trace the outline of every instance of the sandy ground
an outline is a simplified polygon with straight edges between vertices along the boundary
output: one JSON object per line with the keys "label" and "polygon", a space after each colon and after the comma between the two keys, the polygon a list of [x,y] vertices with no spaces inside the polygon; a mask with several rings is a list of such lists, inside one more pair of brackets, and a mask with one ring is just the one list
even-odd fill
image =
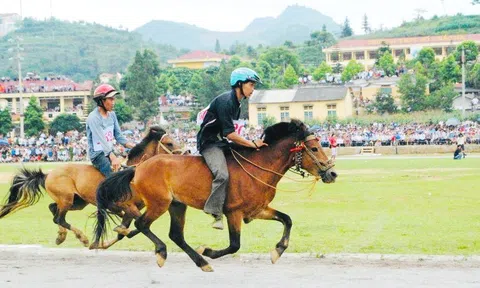
{"label": "sandy ground", "polygon": [[170,253],[165,266],[160,269],[156,264],[153,252],[101,251],[91,251],[84,249],[69,249],[45,248],[38,246],[7,246],[0,246],[0,288],[19,287],[96,287],[100,288],[113,287],[336,287],[480,287],[480,256],[465,257],[459,256],[386,255],[370,254],[341,254],[329,255],[285,254],[275,266],[270,263],[268,255],[258,254],[242,254],[209,261],[216,271],[212,273],[202,272],[184,253]]}

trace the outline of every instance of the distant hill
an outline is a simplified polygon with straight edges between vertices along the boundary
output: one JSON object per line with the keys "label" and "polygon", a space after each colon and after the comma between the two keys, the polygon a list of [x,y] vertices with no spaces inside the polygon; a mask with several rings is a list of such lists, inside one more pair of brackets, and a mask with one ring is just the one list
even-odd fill
{"label": "distant hill", "polygon": [[338,34],[342,28],[333,19],[313,9],[297,5],[286,7],[282,14],[275,18],[271,17],[260,18],[254,19],[242,32],[220,32],[212,31],[189,24],[157,20],[152,21],[134,30],[141,34],[145,40],[151,40],[158,43],[172,45],[178,48],[212,50],[215,46],[216,39],[218,39],[222,48],[227,48],[236,42],[243,43],[254,46],[259,44],[271,46],[280,45],[289,40],[295,43],[301,43],[310,38],[310,33],[314,31],[321,30],[324,24],[328,31],[334,34]]}
{"label": "distant hill", "polygon": [[445,16],[439,17],[435,16],[430,19],[407,22],[398,27],[383,31],[377,31],[373,33],[365,35],[352,37],[351,39],[364,39],[387,38],[402,37],[425,36],[439,35],[464,34],[476,34],[480,33],[480,15],[457,15],[453,16]]}
{"label": "distant hill", "polygon": [[43,75],[50,72],[59,75],[66,75],[78,81],[89,79],[95,79],[99,73],[108,72],[124,72],[132,60],[136,51],[142,48],[149,48],[155,51],[160,57],[159,61],[165,63],[169,59],[176,58],[180,53],[174,46],[162,45],[151,42],[145,42],[140,34],[89,23],[81,22],[72,23],[53,19],[45,21],[38,21],[26,17],[17,30],[8,34],[0,39],[0,76],[13,76],[17,75],[15,62],[8,59],[14,55],[8,49],[13,47],[13,43],[6,41],[19,35],[23,40],[20,45],[24,48],[22,65],[23,75],[27,72],[35,72]]}

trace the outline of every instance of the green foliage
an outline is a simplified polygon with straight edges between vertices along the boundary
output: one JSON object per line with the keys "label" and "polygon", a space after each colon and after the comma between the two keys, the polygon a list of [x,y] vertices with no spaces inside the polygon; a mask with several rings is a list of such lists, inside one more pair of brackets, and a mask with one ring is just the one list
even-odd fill
{"label": "green foliage", "polygon": [[384,53],[378,61],[379,62],[378,67],[379,67],[384,70],[387,76],[391,76],[391,75],[395,74],[396,67],[394,61],[394,59],[391,53]]}
{"label": "green foliage", "polygon": [[290,87],[298,83],[298,76],[295,71],[292,65],[288,65],[285,71],[283,82],[288,87]]}
{"label": "green foliage", "polygon": [[331,73],[332,71],[332,67],[325,62],[322,62],[315,70],[312,75],[314,80],[317,81],[325,79],[327,73]]}
{"label": "green foliage", "polygon": [[239,66],[242,61],[238,56],[233,56],[231,57],[229,62],[231,66],[236,68],[239,67]]}
{"label": "green foliage", "polygon": [[158,115],[158,99],[159,93],[157,85],[157,77],[160,73],[157,58],[154,52],[150,50],[144,50],[143,52],[137,51],[133,63],[129,66],[125,82],[126,90],[128,97],[126,98],[127,104],[133,107],[138,107],[135,115],[137,119],[145,123],[152,117]]}
{"label": "green foliage", "polygon": [[454,54],[455,56],[455,60],[460,63],[461,63],[462,48],[463,49],[465,49],[465,58],[466,62],[475,61],[477,58],[479,53],[477,45],[474,41],[465,41],[458,45]]}
{"label": "green foliage", "polygon": [[43,121],[43,110],[39,105],[36,97],[31,97],[29,101],[28,107],[26,108],[25,115],[25,134],[28,136],[34,136],[39,134],[45,128],[45,124]]}
{"label": "green foliage", "polygon": [[425,47],[420,50],[416,58],[417,61],[420,62],[425,69],[429,69],[435,61],[435,53],[433,49],[429,47]]}
{"label": "green foliage", "polygon": [[262,119],[262,127],[265,128],[273,125],[276,124],[276,120],[275,117],[271,116],[269,116],[267,115],[266,117]]}
{"label": "green foliage", "polygon": [[353,30],[350,25],[350,23],[348,17],[346,17],[344,23],[342,27],[341,37],[343,38],[345,37],[349,37],[353,35]]}
{"label": "green foliage", "polygon": [[179,81],[176,76],[172,74],[168,79],[168,84],[169,90],[172,94],[176,95],[180,94],[181,90],[181,85]]}
{"label": "green foliage", "polygon": [[342,73],[343,69],[344,69],[342,65],[343,64],[337,63],[336,64],[332,69],[332,72],[336,74],[341,73]]}
{"label": "green foliage", "polygon": [[161,96],[167,93],[168,89],[168,79],[169,81],[167,74],[162,74],[158,77],[157,82],[157,88]]}
{"label": "green foliage", "polygon": [[391,54],[392,52],[392,51],[389,46],[386,42],[382,41],[381,46],[381,47],[377,49],[376,54],[376,58],[375,65],[379,65],[379,59],[385,54]]}
{"label": "green foliage", "polygon": [[354,76],[363,71],[364,71],[364,66],[353,59],[349,61],[349,62],[342,73],[342,74],[341,78],[343,82],[347,82],[351,80]]}
{"label": "green foliage", "polygon": [[476,64],[472,66],[468,73],[467,78],[468,84],[472,86],[472,87],[476,89],[480,89],[480,63],[476,63]]}
{"label": "green foliage", "polygon": [[411,74],[403,74],[398,84],[398,88],[401,95],[402,104],[404,111],[410,112],[411,111],[420,111],[426,108],[425,100],[426,96],[426,87],[428,80],[426,77],[418,73],[413,75]]}
{"label": "green foliage", "polygon": [[81,124],[79,119],[78,116],[71,114],[60,114],[51,122],[49,126],[50,134],[54,135],[58,132],[60,132],[65,133],[65,132],[74,130],[81,131],[84,129],[84,125]]}
{"label": "green foliage", "polygon": [[440,65],[440,74],[444,83],[448,84],[450,83],[454,83],[458,82],[461,78],[461,71],[460,67],[456,61],[455,60],[454,55],[449,55],[447,58],[443,59]]}
{"label": "green foliage", "polygon": [[13,127],[11,115],[9,110],[8,107],[4,109],[0,109],[0,134],[4,136],[5,136],[11,131]]}
{"label": "green foliage", "polygon": [[395,103],[394,99],[390,93],[382,93],[380,90],[376,95],[374,103],[372,105],[375,110],[378,114],[390,113],[391,114],[396,112],[398,108]]}
{"label": "green foliage", "polygon": [[189,84],[189,88],[188,91],[194,95],[197,95],[199,90],[200,90],[203,83],[202,82],[202,78],[199,74],[195,73],[191,79]]}
{"label": "green foliage", "polygon": [[215,51],[216,53],[220,53],[221,49],[219,40],[217,38],[216,40],[215,47]]}
{"label": "green foliage", "polygon": [[121,125],[125,123],[129,122],[133,120],[133,108],[126,104],[125,100],[121,99],[117,99],[115,103],[115,107],[114,110],[118,120],[119,124]]}
{"label": "green foliage", "polygon": [[368,20],[367,14],[364,14],[362,25],[362,28],[365,34],[367,34],[371,32],[371,30]]}
{"label": "green foliage", "polygon": [[446,112],[452,112],[452,106],[453,100],[459,95],[454,89],[453,85],[447,85],[440,89],[427,96],[426,100],[426,104],[427,108],[434,109],[441,109]]}
{"label": "green foliage", "polygon": [[261,79],[263,84],[263,88],[268,89],[272,84],[272,78],[275,71],[273,69],[269,63],[263,60],[262,60],[257,63],[256,71]]}
{"label": "green foliage", "polygon": [[290,51],[283,47],[277,48],[271,48],[266,51],[260,55],[260,59],[267,62],[274,68],[280,67],[284,69],[289,65],[293,67],[296,73],[298,73],[300,68],[298,57],[294,52]]}
{"label": "green foliage", "polygon": [[[161,55],[161,62],[165,63],[169,59],[175,58],[180,54],[173,46],[163,45],[150,42],[143,42],[141,34],[84,22],[72,22],[62,21],[52,18],[45,20],[34,20],[30,18],[25,18],[17,30],[0,39],[0,55],[12,55],[8,50],[13,45],[7,40],[20,35],[23,40],[21,44],[25,50],[23,54],[24,59],[22,63],[24,71],[35,71],[44,76],[49,72],[61,75],[66,75],[77,81],[94,79],[99,74],[105,72],[115,73],[125,71],[135,52],[143,47],[147,47]],[[6,75],[12,64],[9,60],[0,61],[0,75]]]}

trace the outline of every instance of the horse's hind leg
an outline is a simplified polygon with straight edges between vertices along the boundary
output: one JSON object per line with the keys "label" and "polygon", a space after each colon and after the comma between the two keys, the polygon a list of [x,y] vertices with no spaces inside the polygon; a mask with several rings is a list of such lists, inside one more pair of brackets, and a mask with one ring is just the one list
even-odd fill
{"label": "horse's hind leg", "polygon": [[[56,245],[60,245],[61,244],[66,240],[67,232],[68,230],[63,227],[60,225],[58,225],[59,229],[58,231],[58,235],[56,239]],[[55,203],[51,203],[49,206],[49,210],[50,210],[54,218],[53,218],[55,223],[56,223],[55,220],[58,214],[57,204]]]}
{"label": "horse's hind leg", "polygon": [[197,266],[201,268],[205,272],[213,272],[212,268],[204,258],[200,255],[190,246],[185,242],[184,235],[185,214],[187,206],[185,204],[177,202],[172,202],[169,208],[169,212],[171,217],[171,222],[169,235],[170,239],[178,245],[182,250],[186,252],[189,257],[194,261]]}
{"label": "horse's hind leg", "polygon": [[135,225],[137,229],[141,232],[155,244],[155,251],[157,259],[157,263],[159,267],[162,267],[167,257],[167,252],[165,243],[160,240],[150,229],[151,224],[159,217],[166,212],[170,204],[166,201],[167,203],[158,202],[152,203],[151,207],[147,207],[147,209],[143,215],[135,221]]}
{"label": "horse's hind leg", "polygon": [[289,243],[290,233],[292,225],[291,219],[288,215],[281,212],[273,209],[268,207],[254,217],[256,219],[273,220],[281,222],[284,226],[284,231],[281,240],[276,244],[276,248],[271,252],[271,259],[273,265],[280,257],[287,248]]}
{"label": "horse's hind leg", "polygon": [[226,249],[220,250],[213,250],[210,248],[200,246],[202,247],[197,248],[197,252],[202,255],[209,257],[213,259],[221,257],[228,254],[232,254],[237,252],[240,248],[241,225],[242,217],[241,213],[237,212],[235,213],[230,213],[226,214],[228,222],[229,232],[230,245]]}
{"label": "horse's hind leg", "polygon": [[113,230],[118,233],[116,238],[107,243],[103,243],[98,249],[108,249],[116,243],[121,240],[126,236],[130,239],[141,232],[137,229],[131,231],[128,229],[133,219],[138,219],[141,215],[139,210],[134,204],[128,208],[125,209],[124,214],[122,218],[122,223]]}
{"label": "horse's hind leg", "polygon": [[67,223],[65,218],[66,214],[69,210],[80,210],[84,208],[88,204],[78,196],[74,197],[75,201],[71,201],[74,203],[63,202],[65,203],[57,203],[57,214],[55,218],[54,217],[54,222],[62,227],[72,231],[75,234],[76,238],[80,240],[84,245],[84,246],[88,246],[89,241],[87,237],[83,233],[82,231],[74,227]]}

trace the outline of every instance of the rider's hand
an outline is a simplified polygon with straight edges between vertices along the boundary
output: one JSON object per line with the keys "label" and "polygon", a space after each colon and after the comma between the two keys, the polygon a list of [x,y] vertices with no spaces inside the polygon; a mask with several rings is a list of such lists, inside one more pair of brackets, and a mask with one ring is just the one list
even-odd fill
{"label": "rider's hand", "polygon": [[113,168],[114,171],[118,171],[120,169],[121,163],[120,159],[116,157],[114,153],[110,153],[109,155],[110,161],[111,159],[111,164]]}
{"label": "rider's hand", "polygon": [[268,146],[268,144],[263,142],[263,140],[261,139],[255,139],[257,140],[252,140],[254,147],[255,148],[258,150],[262,147],[264,146]]}

